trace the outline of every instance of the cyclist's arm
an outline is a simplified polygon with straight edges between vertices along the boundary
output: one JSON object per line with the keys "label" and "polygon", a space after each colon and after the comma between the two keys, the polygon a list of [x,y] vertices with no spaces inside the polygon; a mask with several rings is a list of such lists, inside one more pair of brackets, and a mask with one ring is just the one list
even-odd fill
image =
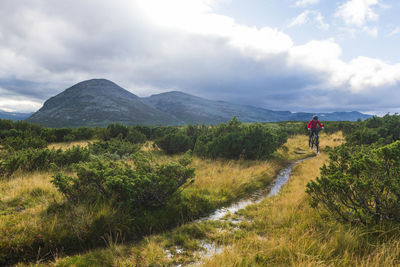
{"label": "cyclist's arm", "polygon": [[324,126],[318,121],[317,120],[318,125],[322,128],[324,128]]}

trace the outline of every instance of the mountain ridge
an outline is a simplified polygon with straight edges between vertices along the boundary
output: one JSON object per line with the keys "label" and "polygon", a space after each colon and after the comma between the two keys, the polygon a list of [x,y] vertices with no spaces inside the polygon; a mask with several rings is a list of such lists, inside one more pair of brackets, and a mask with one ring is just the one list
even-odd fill
{"label": "mountain ridge", "polygon": [[[244,122],[261,122],[300,121],[309,120],[313,114],[305,112],[275,111],[255,106],[235,104],[224,101],[211,100],[178,91],[170,91],[141,98],[114,83],[105,79],[92,79],[75,84],[59,94],[48,99],[40,109],[29,117],[27,121],[50,127],[104,126],[116,122],[128,125],[173,125],[196,124],[217,124],[227,122],[234,116]],[[322,120],[350,120],[365,119],[372,116],[356,112],[334,112],[332,113],[319,113]]]}

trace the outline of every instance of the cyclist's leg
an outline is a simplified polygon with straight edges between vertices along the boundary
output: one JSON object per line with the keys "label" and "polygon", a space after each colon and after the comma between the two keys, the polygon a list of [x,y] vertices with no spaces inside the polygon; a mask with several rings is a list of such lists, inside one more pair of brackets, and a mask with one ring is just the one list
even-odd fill
{"label": "cyclist's leg", "polygon": [[319,151],[319,130],[317,129],[315,129],[315,145],[317,150],[317,154]]}
{"label": "cyclist's leg", "polygon": [[309,145],[311,148],[311,140],[313,135],[313,131],[311,128],[309,138]]}
{"label": "cyclist's leg", "polygon": [[315,134],[316,138],[319,138],[319,129],[315,129],[314,132],[315,130]]}
{"label": "cyclist's leg", "polygon": [[316,145],[316,141],[318,137],[318,133],[316,129],[311,129],[311,133],[310,135],[311,137],[310,142],[312,147]]}

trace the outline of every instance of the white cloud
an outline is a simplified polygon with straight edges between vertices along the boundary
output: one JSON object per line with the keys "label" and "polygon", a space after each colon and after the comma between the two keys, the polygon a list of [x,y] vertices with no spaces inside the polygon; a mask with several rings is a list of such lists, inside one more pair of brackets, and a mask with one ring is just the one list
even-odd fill
{"label": "white cloud", "polygon": [[297,1],[296,1],[294,5],[298,7],[305,7],[307,6],[316,4],[320,2],[320,0],[299,0]]}
{"label": "white cloud", "polygon": [[36,102],[28,99],[16,99],[4,98],[0,98],[0,110],[2,110],[8,112],[30,112],[38,110],[42,105],[43,104],[39,101]]}
{"label": "white cloud", "polygon": [[324,41],[312,41],[304,45],[293,47],[290,51],[290,62],[293,66],[297,64],[302,65],[306,68],[322,74],[326,76],[325,82],[323,84],[325,88],[349,90],[354,93],[359,93],[363,91],[367,91],[373,88],[388,87],[396,85],[400,80],[400,64],[391,65],[380,60],[366,57],[358,57],[348,62],[341,60],[340,57],[342,52],[340,46],[332,40]]}
{"label": "white cloud", "polygon": [[377,27],[369,27],[365,26],[362,28],[362,32],[363,32],[374,38],[377,38],[379,33]]}
{"label": "white cloud", "polygon": [[394,28],[388,35],[390,37],[397,35],[399,32],[400,34],[400,26],[398,26]]}
{"label": "white cloud", "polygon": [[31,111],[39,109],[41,106],[41,101],[36,99],[32,99],[28,97],[22,96],[18,96],[10,95],[10,93],[5,89],[1,87],[0,88],[0,110],[6,111],[9,112],[16,112],[14,111],[23,112],[31,112]]}
{"label": "white cloud", "polygon": [[340,18],[344,20],[344,22],[348,25],[363,26],[366,22],[370,21],[374,21],[378,19],[378,14],[371,8],[379,4],[379,0],[348,0],[348,1],[339,6],[338,10],[336,11],[335,16]]}
{"label": "white cloud", "polygon": [[312,10],[306,10],[299,15],[295,18],[292,21],[288,26],[289,28],[292,27],[302,25],[308,23],[316,23],[317,27],[324,30],[328,30],[330,26],[328,25],[330,24],[325,23],[324,18],[320,12]]}

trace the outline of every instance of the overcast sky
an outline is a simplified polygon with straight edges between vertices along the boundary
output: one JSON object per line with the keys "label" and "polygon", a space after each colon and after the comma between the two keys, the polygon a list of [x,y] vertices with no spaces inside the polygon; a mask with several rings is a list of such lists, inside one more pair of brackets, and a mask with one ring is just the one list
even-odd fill
{"label": "overcast sky", "polygon": [[0,109],[11,111],[36,111],[46,100],[78,82],[93,78],[107,78],[137,95],[144,96],[172,90],[178,90],[211,99],[254,105],[276,110],[307,111],[347,111],[356,110],[377,114],[400,112],[400,1],[394,0],[144,0],[0,0]]}

